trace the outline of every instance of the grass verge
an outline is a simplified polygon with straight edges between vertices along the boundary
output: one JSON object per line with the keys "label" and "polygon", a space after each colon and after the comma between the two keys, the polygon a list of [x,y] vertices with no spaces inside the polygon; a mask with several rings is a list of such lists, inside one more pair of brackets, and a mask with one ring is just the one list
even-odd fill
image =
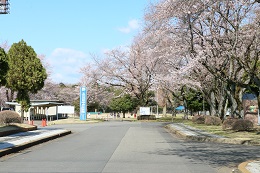
{"label": "grass verge", "polygon": [[21,132],[28,131],[36,130],[37,128],[37,126],[26,124],[12,123],[14,124],[7,125],[3,126],[5,125],[0,126],[0,137],[9,135]]}
{"label": "grass verge", "polygon": [[191,118],[190,116],[188,120],[184,120],[183,117],[185,115],[181,114],[177,114],[177,116],[172,118],[171,116],[163,117],[156,121],[165,122],[182,123],[189,126],[205,131],[209,133],[218,135],[229,138],[248,139],[254,142],[259,142],[260,140],[260,127],[258,126],[254,128],[256,129],[248,132],[246,131],[236,132],[238,131],[228,130],[224,130],[223,131],[222,126],[209,125],[192,123]]}

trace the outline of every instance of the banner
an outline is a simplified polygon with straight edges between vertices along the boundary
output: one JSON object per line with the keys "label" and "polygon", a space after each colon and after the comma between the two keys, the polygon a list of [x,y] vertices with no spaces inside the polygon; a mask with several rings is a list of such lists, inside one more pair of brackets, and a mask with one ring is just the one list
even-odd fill
{"label": "banner", "polygon": [[85,87],[81,87],[80,90],[80,120],[86,120],[87,118],[87,88]]}

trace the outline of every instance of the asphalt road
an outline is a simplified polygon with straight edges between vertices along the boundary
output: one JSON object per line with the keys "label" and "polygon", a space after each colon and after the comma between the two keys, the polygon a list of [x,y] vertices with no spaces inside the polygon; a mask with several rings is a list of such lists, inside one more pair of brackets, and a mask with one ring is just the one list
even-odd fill
{"label": "asphalt road", "polygon": [[17,153],[0,158],[0,171],[5,173],[24,172],[32,172],[36,173],[41,172],[88,173],[160,173],[165,173],[169,172],[180,173],[208,173],[229,172],[241,162],[251,159],[260,158],[260,152],[259,147],[236,145],[190,142],[182,140],[168,133],[163,127],[166,124],[160,123],[122,122],[103,122],[105,123],[89,124],[65,125],[57,125],[46,128],[64,128],[72,130],[73,134],[35,146]]}

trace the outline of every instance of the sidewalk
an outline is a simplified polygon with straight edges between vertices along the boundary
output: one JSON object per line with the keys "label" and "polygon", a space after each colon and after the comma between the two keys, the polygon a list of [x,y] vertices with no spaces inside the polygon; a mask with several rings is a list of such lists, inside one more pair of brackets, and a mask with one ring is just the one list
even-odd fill
{"label": "sidewalk", "polygon": [[[171,132],[183,138],[198,141],[211,142],[218,143],[237,144],[250,144],[250,140],[246,139],[247,138],[241,139],[235,139],[227,138],[225,137],[212,134],[210,134],[204,131],[188,126],[181,123],[174,123],[166,126],[167,129]],[[260,161],[254,160],[252,161],[244,162],[239,165],[237,171],[241,173],[260,173]]]}
{"label": "sidewalk", "polygon": [[35,145],[63,136],[64,136],[71,133],[71,131],[63,129],[45,128],[38,128],[38,130],[30,131],[26,132],[22,132],[7,136],[3,137],[0,137],[0,157],[1,157],[8,154],[19,151],[32,146]]}

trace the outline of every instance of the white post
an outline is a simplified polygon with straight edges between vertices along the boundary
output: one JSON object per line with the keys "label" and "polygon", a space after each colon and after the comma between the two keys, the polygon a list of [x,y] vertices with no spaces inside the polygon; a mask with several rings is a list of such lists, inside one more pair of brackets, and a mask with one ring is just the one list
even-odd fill
{"label": "white post", "polygon": [[48,107],[45,108],[46,117],[47,123],[48,121]]}
{"label": "white post", "polygon": [[29,108],[27,113],[29,114],[28,117],[28,121],[30,124],[31,118],[31,109]]}

